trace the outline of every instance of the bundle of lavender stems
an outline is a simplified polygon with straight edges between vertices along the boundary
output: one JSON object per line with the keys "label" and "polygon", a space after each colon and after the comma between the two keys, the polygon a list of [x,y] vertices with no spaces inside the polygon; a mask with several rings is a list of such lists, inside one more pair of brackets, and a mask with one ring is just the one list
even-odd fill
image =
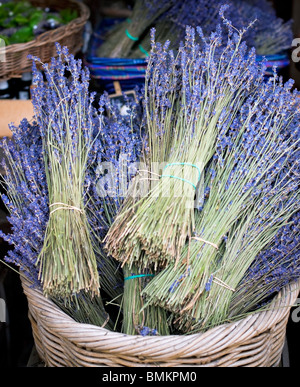
{"label": "bundle of lavender stems", "polygon": [[[151,267],[156,274],[142,292],[146,300],[145,306],[156,305],[168,310],[181,331],[188,332],[206,329],[241,314],[242,310],[231,305],[238,300],[235,296],[250,268],[260,254],[271,246],[278,233],[299,212],[299,130],[298,91],[292,91],[293,81],[283,84],[276,74],[266,84],[264,80],[264,67],[257,64],[254,49],[248,51],[243,39],[245,29],[237,30],[224,15],[225,7],[220,12],[228,32],[225,40],[220,27],[206,39],[201,30],[187,29],[185,42],[180,47],[177,55],[152,39],[152,50],[148,65],[144,102],[149,136],[149,155],[147,176],[155,181],[145,196],[136,200],[128,198],[105,237],[107,251],[124,265],[140,268],[140,272]],[[190,206],[197,195],[199,179],[198,168],[204,177],[204,191],[206,196],[201,207]],[[250,284],[243,303],[252,305]],[[299,242],[299,227],[295,226],[292,233]],[[158,164],[166,166],[160,172],[150,167]],[[195,33],[204,41],[202,45],[196,44]],[[299,261],[299,252],[294,259]]]}
{"label": "bundle of lavender stems", "polygon": [[[2,197],[10,213],[12,235],[0,232],[0,236],[15,248],[7,254],[6,261],[19,267],[22,275],[77,321],[90,323],[128,334],[151,335],[185,334],[203,331],[225,322],[237,320],[254,311],[268,308],[268,302],[286,284],[300,278],[299,178],[300,132],[299,92],[293,89],[293,81],[283,83],[274,70],[273,76],[266,82],[264,64],[257,64],[255,48],[247,48],[245,39],[254,24],[236,25],[224,16],[231,9],[224,5],[220,10],[220,24],[208,35],[200,28],[186,27],[184,41],[173,51],[168,41],[159,44],[153,28],[144,90],[133,105],[128,106],[125,116],[116,110],[105,94],[100,99],[99,106],[95,108],[94,95],[89,93],[89,75],[66,49],[57,45],[58,56],[49,66],[42,64],[45,80],[35,64],[39,58],[33,58],[33,70],[36,88],[33,94],[36,122],[22,121],[19,126],[12,126],[14,140],[4,140],[2,145],[6,158],[3,164],[8,194]],[[116,306],[119,315],[113,322],[106,310]],[[257,6],[257,0],[244,0],[248,4]],[[128,166],[124,176],[123,161]],[[211,8],[213,18],[217,8]]]}
{"label": "bundle of lavender stems", "polygon": [[180,41],[184,39],[186,26],[194,27],[201,26],[205,36],[209,36],[216,28],[219,22],[219,9],[224,4],[230,5],[227,14],[236,28],[242,29],[248,26],[251,21],[255,20],[254,25],[245,33],[244,38],[248,45],[255,47],[258,55],[274,55],[286,52],[290,47],[293,38],[292,25],[292,20],[285,21],[277,16],[274,8],[271,2],[267,0],[260,1],[244,0],[230,0],[226,1],[220,0],[185,0],[175,1],[137,0],[134,4],[130,18],[117,24],[107,35],[103,44],[98,48],[98,57],[121,58],[144,58],[148,56],[151,49],[150,31],[153,26],[156,30],[156,37],[159,42],[164,43],[169,39],[172,48],[176,49]]}
{"label": "bundle of lavender stems", "polygon": [[[127,264],[137,263],[141,266],[148,267],[150,261],[156,268],[165,266],[171,262],[177,263],[187,238],[192,238],[195,228],[194,198],[205,167],[215,153],[220,129],[225,124],[230,124],[232,112],[237,111],[249,93],[254,93],[256,85],[252,83],[253,73],[257,72],[254,52],[245,60],[246,47],[242,42],[242,34],[230,40],[225,48],[219,49],[222,44],[221,31],[213,34],[209,44],[202,35],[206,45],[204,49],[195,42],[196,30],[188,28],[185,42],[180,48],[176,56],[164,46],[156,45],[153,40],[153,48],[147,71],[145,90],[145,107],[149,137],[149,174],[159,176],[154,186],[148,194],[133,204],[130,198],[116,218],[105,239],[108,252],[116,259]],[[144,266],[140,259],[140,251],[146,251]],[[165,165],[162,171],[152,170],[160,163]],[[198,34],[203,34],[199,27]],[[243,70],[237,71],[239,65]]]}
{"label": "bundle of lavender stems", "polygon": [[168,10],[175,2],[174,0],[163,0],[158,2],[157,0],[136,0],[133,7],[131,17],[119,24],[117,24],[113,31],[109,31],[109,36],[97,50],[97,56],[102,57],[117,58],[121,57],[123,58],[128,56],[133,46],[139,41],[141,36],[145,33],[158,17]]}

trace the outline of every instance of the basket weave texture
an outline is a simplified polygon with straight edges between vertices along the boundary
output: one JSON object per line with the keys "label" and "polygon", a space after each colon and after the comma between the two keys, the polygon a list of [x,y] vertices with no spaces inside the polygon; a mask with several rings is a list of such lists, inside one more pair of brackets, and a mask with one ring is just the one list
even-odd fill
{"label": "basket weave texture", "polygon": [[30,287],[26,279],[22,279],[23,289],[28,301],[30,319],[37,352],[46,365],[50,367],[147,367],[174,367],[178,366],[213,367],[275,367],[279,365],[284,344],[287,323],[291,307],[295,302],[299,293],[300,281],[287,285],[273,300],[270,310],[250,315],[239,322],[222,325],[211,329],[204,333],[190,335],[156,336],[135,336],[127,335],[91,325],[78,323],[64,313],[51,301],[43,296],[41,292]]}
{"label": "basket weave texture", "polygon": [[68,8],[72,10],[77,10],[79,16],[66,25],[60,27],[56,29],[41,34],[36,39],[26,43],[14,44],[5,47],[5,60],[0,62],[0,79],[7,79],[20,76],[23,72],[31,71],[32,62],[27,58],[28,54],[39,57],[43,63],[48,63],[51,58],[57,56],[56,48],[54,43],[58,42],[62,46],[67,46],[70,53],[76,54],[81,49],[83,42],[83,33],[84,27],[90,15],[89,9],[84,3],[74,0],[67,0],[63,1],[57,0],[29,0],[34,6],[45,7],[50,7],[57,10],[60,10]]}

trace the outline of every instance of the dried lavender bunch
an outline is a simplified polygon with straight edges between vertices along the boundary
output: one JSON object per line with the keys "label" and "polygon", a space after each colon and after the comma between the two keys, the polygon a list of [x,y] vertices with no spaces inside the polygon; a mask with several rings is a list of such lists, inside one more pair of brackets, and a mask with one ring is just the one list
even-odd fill
{"label": "dried lavender bunch", "polygon": [[[46,229],[49,218],[48,189],[46,178],[43,153],[43,143],[39,126],[35,123],[31,124],[24,118],[19,126],[11,125],[12,139],[4,139],[0,142],[4,155],[2,162],[4,173],[2,182],[7,193],[2,195],[2,199],[9,211],[8,219],[11,225],[12,232],[8,235],[0,231],[0,236],[14,248],[8,251],[5,261],[14,264],[19,267],[20,275],[26,277],[30,284],[38,289],[42,289],[39,277],[38,256],[43,246]],[[109,317],[104,308],[101,297],[93,297],[89,295],[80,293],[66,305],[64,299],[51,298],[54,302],[76,321],[89,323],[100,326],[106,325],[107,329],[111,327],[108,321]]]}
{"label": "dried lavender bunch", "polygon": [[[98,231],[100,247],[102,244],[102,240],[120,209],[124,199],[128,194],[131,182],[135,177],[140,161],[143,156],[142,152],[146,142],[146,136],[143,132],[142,115],[139,108],[139,100],[142,96],[137,94],[138,103],[131,105],[128,100],[127,114],[123,116],[112,106],[109,99],[104,95],[100,98],[100,106],[109,112],[108,117],[101,115],[101,130],[98,140],[101,144],[98,162],[94,163],[95,168],[88,168],[93,172],[89,179],[97,184],[90,183],[92,190],[90,195],[92,207],[91,214],[93,221],[93,229]],[[166,312],[162,308],[151,306],[142,312],[143,300],[141,292],[145,285],[148,277],[140,277],[141,273],[136,269],[130,269],[125,265],[122,271],[122,279],[117,280],[119,285],[116,289],[116,295],[113,299],[115,303],[119,303],[121,307],[123,318],[121,331],[127,334],[152,335],[156,334],[165,335],[169,334]],[[115,278],[121,270],[115,270]],[[113,283],[117,282],[114,278],[109,279]]]}
{"label": "dried lavender bunch", "polygon": [[[68,297],[83,290],[99,296],[99,278],[96,259],[91,236],[90,226],[85,212],[84,193],[84,182],[88,158],[93,142],[94,121],[92,119],[92,110],[93,96],[89,94],[89,76],[87,70],[81,68],[81,61],[75,61],[73,56],[69,54],[66,46],[62,49],[57,45],[58,59],[52,58],[50,66],[46,64],[41,64],[45,74],[46,83],[40,73],[34,70],[35,82],[38,86],[34,91],[34,101],[35,115],[42,134],[44,156],[49,198],[49,205],[50,213],[43,248],[40,253],[38,261],[40,265],[40,276],[45,294],[58,297]],[[71,75],[69,80],[64,76],[67,69]],[[33,58],[35,62],[40,62],[38,58]]]}
{"label": "dried lavender bunch", "polygon": [[1,239],[2,238],[15,248],[9,251],[4,261],[15,264],[20,270],[20,274],[25,276],[35,286],[40,287],[40,283],[38,277],[37,257],[41,249],[47,222],[49,217],[48,200],[48,190],[47,186],[43,159],[42,144],[38,124],[30,124],[25,118],[18,126],[10,125],[10,128],[13,134],[11,139],[7,138],[3,139],[0,144],[3,151],[2,167],[4,174],[1,178],[4,188],[7,193],[2,195],[2,199],[9,212],[8,220],[11,225],[12,234],[5,234],[0,230]]}
{"label": "dried lavender bunch", "polygon": [[171,7],[175,0],[163,0],[159,1],[155,0],[136,0],[134,4],[130,21],[127,20],[116,26],[115,32],[112,31],[105,42],[98,48],[97,55],[100,57],[119,58],[117,57],[127,57],[135,43],[139,40],[141,35],[146,31],[161,14]]}
{"label": "dried lavender bunch", "polygon": [[[296,109],[299,93],[291,93],[292,82],[283,85],[274,78],[267,85],[260,79],[253,78],[254,83],[259,80],[260,86],[243,105],[230,126],[225,127],[218,140],[217,151],[207,178],[207,189],[208,197],[201,212],[197,215],[196,226],[197,232],[185,249],[177,269],[171,264],[151,281],[144,291],[150,303],[171,309],[175,313],[180,314],[179,320],[183,329],[207,328],[225,321],[229,315],[228,308],[237,285],[256,257],[274,238],[278,229],[280,229],[295,211],[299,210],[299,167],[296,161],[299,156],[299,114]],[[225,253],[222,246],[226,243]]]}
{"label": "dried lavender bunch", "polygon": [[[220,29],[207,40],[202,36],[202,29],[197,30],[203,41],[203,48],[195,43],[195,30],[188,27],[185,44],[181,46],[178,55],[174,57],[173,52],[153,42],[153,49],[148,65],[146,84],[145,107],[149,137],[150,166],[159,163],[168,163],[168,171],[159,179],[150,193],[132,206],[124,207],[110,229],[106,238],[106,246],[110,254],[122,262],[147,267],[151,262],[157,267],[173,262],[177,263],[187,238],[191,238],[195,230],[194,209],[194,198],[200,173],[216,151],[216,142],[223,124],[229,121],[228,116],[239,107],[243,100],[251,92],[254,85],[253,78],[259,71],[256,65],[254,51],[250,52],[246,60],[246,46],[241,43],[243,31],[238,34],[233,34],[233,28],[223,14],[225,7],[221,12],[224,22],[230,29],[227,45],[223,48],[222,33]],[[140,251],[146,251],[146,261],[140,261]],[[158,171],[150,170],[150,174]],[[262,77],[261,70],[258,76]]]}
{"label": "dried lavender bunch", "polygon": [[[235,0],[230,0],[225,2],[229,7],[227,11],[227,17],[237,29],[241,29],[248,26],[250,22],[255,21],[251,28],[244,34],[244,39],[249,47],[255,47],[258,55],[272,55],[283,52],[289,49],[293,38],[292,27],[292,20],[286,22],[277,17],[275,10],[271,3],[267,1]],[[193,27],[201,26],[205,36],[209,36],[216,28],[220,21],[219,16],[220,7],[225,3],[222,0],[182,0],[173,4],[155,23],[155,27],[157,32],[157,39],[162,43],[169,39],[173,47],[177,49],[180,41],[184,39],[186,25]],[[145,53],[141,51],[137,43],[133,48],[130,57],[144,57]],[[151,49],[149,32],[141,42],[141,46],[147,51]]]}
{"label": "dried lavender bunch", "polygon": [[239,316],[243,313],[252,312],[263,306],[268,301],[286,285],[296,280],[300,277],[300,232],[299,228],[300,220],[298,210],[288,221],[283,227],[281,227],[272,241],[266,248],[259,253],[236,288],[236,290],[232,296],[229,308],[229,318],[232,319]]}
{"label": "dried lavender bunch", "polygon": [[138,268],[132,267],[131,269],[125,264],[124,271],[124,292],[122,305],[124,317],[123,316],[122,332],[126,334],[137,335],[135,334],[146,335],[169,335],[170,333],[167,321],[167,312],[162,308],[150,305],[150,306],[144,308],[144,299],[142,295],[142,291],[153,275],[149,270],[141,274]]}
{"label": "dried lavender bunch", "polygon": [[113,105],[107,95],[101,95],[97,115],[98,125],[97,130],[98,134],[94,142],[90,155],[89,165],[86,176],[86,190],[87,204],[86,209],[89,221],[92,228],[92,235],[95,240],[95,251],[98,262],[98,269],[102,287],[114,301],[120,303],[124,285],[123,274],[119,262],[108,256],[103,247],[103,240],[110,226],[118,212],[127,193],[131,182],[137,171],[137,164],[140,159],[146,135],[141,132],[141,114],[139,106],[139,96],[137,92],[137,102],[127,100],[127,114],[121,115],[119,110]]}
{"label": "dried lavender bunch", "polygon": [[[296,222],[299,212],[299,147],[300,137],[299,124],[300,116],[296,108],[300,92],[291,93],[293,81],[288,82],[282,86],[282,80],[277,81],[277,77],[274,73],[274,78],[269,81],[269,85],[263,85],[263,93],[272,96],[272,102],[267,109],[268,99],[260,108],[265,111],[269,108],[274,113],[270,123],[273,131],[278,130],[278,143],[276,147],[276,154],[280,157],[274,157],[271,149],[259,154],[258,150],[263,149],[262,142],[266,140],[266,136],[261,136],[260,144],[248,146],[248,157],[260,158],[262,164],[266,169],[265,159],[274,160],[273,165],[268,169],[262,184],[255,187],[253,205],[247,212],[245,217],[239,221],[226,237],[226,251],[222,257],[221,263],[217,268],[217,276],[232,289],[237,289],[243,283],[250,266],[255,266],[254,261],[264,267],[267,261],[261,262],[261,257],[269,254],[270,246],[277,247],[277,257],[274,253],[274,261],[265,267],[265,276],[272,277],[272,265],[274,265],[285,274],[284,281],[278,281],[277,290],[281,289],[286,283],[289,274],[289,281],[293,281],[299,274],[299,267],[297,271],[297,256],[298,252],[295,248],[299,243],[299,229]],[[256,277],[257,282],[252,282],[244,296],[243,302],[247,307],[234,312],[229,312],[229,308],[233,301],[240,298],[236,291],[232,292],[213,283],[209,293],[201,304],[206,313],[201,324],[207,327],[218,324],[228,317],[235,318],[243,313],[249,312],[250,306],[257,305],[257,299],[254,295],[258,281],[261,285],[266,280],[260,271],[261,278]],[[267,288],[270,284],[266,287],[260,286],[260,302],[271,294]],[[294,237],[292,244],[290,237],[286,239],[282,238],[283,244],[278,244],[279,236],[286,235],[288,229]],[[207,302],[210,297],[220,299],[220,307],[216,308]],[[294,271],[293,275],[283,269],[292,261]],[[269,148],[273,142],[268,141]],[[272,254],[275,251],[271,248]]]}

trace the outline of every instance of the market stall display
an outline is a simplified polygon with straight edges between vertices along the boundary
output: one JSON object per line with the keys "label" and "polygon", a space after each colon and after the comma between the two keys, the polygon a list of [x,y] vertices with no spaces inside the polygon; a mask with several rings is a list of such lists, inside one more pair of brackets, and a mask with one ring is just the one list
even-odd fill
{"label": "market stall display", "polygon": [[31,56],[35,87],[32,92],[35,121],[22,120],[21,125],[11,125],[12,138],[1,142],[6,158],[3,162],[7,192],[2,198],[10,213],[11,235],[0,232],[0,236],[14,247],[5,260],[18,266],[24,290],[28,298],[33,330],[38,353],[48,366],[139,366],[143,365],[170,366],[275,366],[279,364],[289,312],[299,293],[300,262],[299,195],[299,91],[293,89],[293,81],[283,82],[274,69],[271,78],[265,79],[266,64],[257,60],[256,49],[247,46],[245,38],[252,25],[237,28],[227,16],[228,6],[221,6],[220,25],[207,36],[201,27],[186,27],[184,40],[175,52],[168,42],[160,42],[151,29],[151,48],[147,62],[144,87],[131,98],[129,94],[122,94],[127,109],[119,109],[105,92],[97,102],[89,89],[90,76],[87,68],[64,47],[56,43],[56,54],[49,65],[41,63],[40,57]]}

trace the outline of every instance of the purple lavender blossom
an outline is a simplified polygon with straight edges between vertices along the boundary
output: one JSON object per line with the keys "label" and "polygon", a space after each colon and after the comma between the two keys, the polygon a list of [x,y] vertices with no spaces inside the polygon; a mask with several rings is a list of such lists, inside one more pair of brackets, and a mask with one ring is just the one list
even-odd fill
{"label": "purple lavender blossom", "polygon": [[240,301],[247,293],[247,298],[253,301],[247,305],[243,304],[244,311],[250,311],[254,310],[269,300],[285,286],[289,283],[299,279],[300,275],[300,213],[298,210],[290,219],[287,224],[280,228],[272,242],[262,251],[258,255],[239,284],[236,294],[233,298],[231,305],[231,310],[235,310],[240,307]]}
{"label": "purple lavender blossom", "polygon": [[[133,164],[139,159],[143,144],[140,134],[138,119],[134,120],[135,125],[130,125],[134,112],[133,106],[131,116],[120,116],[105,97],[102,98],[98,110],[93,106],[94,94],[89,92],[89,74],[87,69],[82,67],[82,63],[69,54],[66,47],[61,47],[57,44],[58,58],[52,59],[50,65],[44,65],[44,73],[37,70],[36,62],[40,62],[38,58],[33,58],[33,72],[35,87],[32,99],[37,121],[31,125],[24,119],[18,127],[12,127],[13,139],[4,140],[1,145],[7,158],[3,163],[8,190],[7,196],[3,196],[3,200],[10,212],[9,220],[12,226],[12,234],[1,236],[15,248],[7,254],[6,260],[17,265],[34,284],[39,286],[39,267],[36,262],[43,245],[45,232],[49,216],[49,202],[45,166],[47,159],[44,144],[47,140],[46,133],[50,124],[58,143],[62,141],[67,132],[62,117],[67,113],[70,118],[70,134],[73,138],[74,150],[77,139],[75,128],[78,118],[71,109],[73,104],[81,104],[84,134],[92,133],[90,140],[92,144],[88,157],[84,185],[84,193],[87,209],[88,219],[93,229],[95,242],[98,246],[97,255],[99,273],[107,285],[103,287],[114,295],[119,294],[122,275],[115,261],[105,255],[101,246],[101,242],[109,226],[112,217],[116,214],[122,199],[119,190],[118,172],[112,186],[118,191],[118,195],[112,198],[108,195],[100,196],[97,187],[100,177],[97,167],[105,161],[119,169],[119,155],[126,154],[129,164]],[[132,177],[134,169],[132,167],[126,177],[127,186]],[[115,271],[114,277],[108,274]],[[69,106],[68,110],[64,110],[65,106]],[[71,79],[66,76],[71,73]],[[106,111],[111,112],[108,117]],[[108,211],[104,211],[105,204]],[[59,103],[62,99],[65,103]]]}
{"label": "purple lavender blossom", "polygon": [[12,234],[4,234],[1,230],[0,234],[2,238],[14,247],[8,254],[5,260],[18,266],[20,270],[34,285],[39,286],[38,275],[38,268],[36,265],[38,255],[43,245],[44,235],[49,216],[48,201],[48,191],[45,174],[43,155],[43,148],[38,125],[35,123],[31,125],[25,118],[18,127],[12,126],[10,127],[13,133],[13,140],[9,139],[2,140],[1,144],[5,157],[2,162],[2,166],[5,172],[5,179],[8,190],[7,195],[3,195],[2,198],[9,211],[10,215],[8,219],[11,225]]}
{"label": "purple lavender blossom", "polygon": [[[259,55],[275,54],[287,50],[290,46],[293,37],[291,21],[285,22],[276,16],[276,13],[269,1],[239,0],[229,0],[224,2],[223,0],[183,0],[174,4],[161,18],[170,21],[174,24],[170,29],[170,36],[176,40],[176,44],[184,38],[186,26],[196,27],[200,25],[205,36],[209,36],[217,27],[221,22],[219,14],[224,4],[226,4],[226,18],[231,21],[232,26],[237,29],[247,29],[245,39],[249,47],[255,47]],[[251,24],[251,28],[247,27]]]}
{"label": "purple lavender blossom", "polygon": [[152,329],[148,327],[144,326],[143,327],[139,329],[141,330],[139,332],[141,336],[156,336],[158,332],[157,331],[156,329]]}

